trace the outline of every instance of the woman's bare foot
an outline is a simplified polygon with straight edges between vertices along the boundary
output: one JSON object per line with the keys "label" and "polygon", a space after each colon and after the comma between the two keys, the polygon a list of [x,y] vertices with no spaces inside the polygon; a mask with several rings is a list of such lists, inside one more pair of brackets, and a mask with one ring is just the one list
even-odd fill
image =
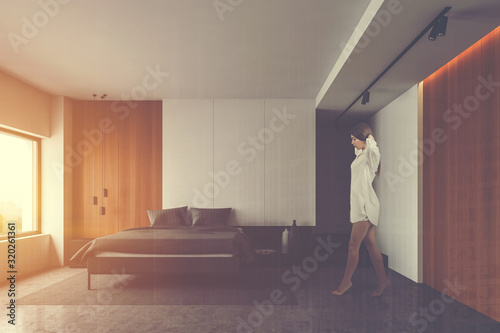
{"label": "woman's bare foot", "polygon": [[383,293],[384,289],[390,285],[391,284],[390,280],[383,281],[385,282],[380,283],[377,289],[372,295],[373,296],[379,296]]}
{"label": "woman's bare foot", "polygon": [[345,293],[352,285],[352,282],[347,283],[349,284],[343,285],[342,285],[334,291],[331,293],[334,295],[341,295]]}

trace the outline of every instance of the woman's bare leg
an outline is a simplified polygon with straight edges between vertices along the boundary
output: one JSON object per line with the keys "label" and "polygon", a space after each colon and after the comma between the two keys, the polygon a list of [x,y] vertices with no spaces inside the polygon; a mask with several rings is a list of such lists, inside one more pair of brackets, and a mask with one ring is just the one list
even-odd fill
{"label": "woman's bare leg", "polygon": [[353,223],[350,239],[347,264],[344,276],[339,287],[334,291],[333,290],[332,294],[337,295],[341,295],[350,288],[352,284],[351,281],[352,276],[357,266],[359,259],[359,250],[361,243],[365,237],[369,228],[371,224],[369,221],[361,221],[359,222]]}
{"label": "woman's bare leg", "polygon": [[379,250],[376,242],[375,231],[375,227],[372,223],[368,230],[364,239],[364,242],[368,251],[373,264],[377,275],[379,280],[379,284],[377,290],[371,296],[380,296],[385,288],[390,284],[390,280],[388,279],[386,275],[382,256]]}

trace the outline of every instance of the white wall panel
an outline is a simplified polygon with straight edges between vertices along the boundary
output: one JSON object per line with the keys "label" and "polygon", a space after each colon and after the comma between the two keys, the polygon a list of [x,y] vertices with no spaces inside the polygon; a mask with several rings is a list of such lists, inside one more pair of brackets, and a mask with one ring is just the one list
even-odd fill
{"label": "white wall panel", "polygon": [[258,142],[258,137],[264,126],[264,101],[255,99],[243,100],[219,100],[215,99],[214,133],[214,149],[215,153],[214,168],[214,186],[220,191],[215,198],[215,207],[233,207],[229,224],[250,225],[264,225],[264,146]]}
{"label": "white wall panel", "polygon": [[297,220],[297,225],[315,225],[315,126],[315,113],[314,100],[275,100],[266,100],[266,127],[261,136],[265,144],[265,211],[267,225],[291,225],[293,220]]}
{"label": "white wall panel", "polygon": [[198,207],[213,207],[213,183],[210,173],[213,169],[213,100],[203,99],[205,100],[163,100],[163,207],[167,208],[187,205]]}
{"label": "white wall panel", "polygon": [[216,99],[212,100],[163,100],[163,204],[165,208],[185,205],[201,207],[230,207],[234,209],[230,223],[236,225],[291,225],[293,218],[301,225],[315,225],[315,117],[314,100],[243,100]]}
{"label": "white wall panel", "polygon": [[375,178],[374,187],[380,202],[380,213],[379,224],[376,230],[376,235],[380,250],[388,256],[390,268],[407,277],[417,282],[419,282],[419,239],[418,180],[418,165],[412,165],[412,154],[418,151],[418,91],[416,85],[372,117],[370,122],[381,153],[381,171],[380,176]]}
{"label": "white wall panel", "polygon": [[71,102],[63,97],[58,96],[51,98],[51,137],[41,139],[41,233],[50,235],[50,247],[49,266],[64,266],[64,252],[65,228],[70,222],[65,223],[65,218],[67,213],[65,209],[72,205],[72,191],[69,187],[68,181],[71,177],[70,169],[64,168],[65,162],[65,151],[69,144],[65,140],[71,136],[72,130],[68,123],[68,117],[71,117]]}

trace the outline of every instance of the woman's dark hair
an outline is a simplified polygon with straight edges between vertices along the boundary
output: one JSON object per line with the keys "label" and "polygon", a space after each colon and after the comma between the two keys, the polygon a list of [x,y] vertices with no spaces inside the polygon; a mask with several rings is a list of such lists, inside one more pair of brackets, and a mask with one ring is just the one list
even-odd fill
{"label": "woman's dark hair", "polygon": [[[365,123],[362,122],[357,124],[351,129],[350,134],[357,139],[364,141],[371,135],[374,136],[372,131],[369,125]],[[378,176],[380,175],[381,165],[380,161],[378,167],[376,174]]]}
{"label": "woman's dark hair", "polygon": [[373,136],[373,132],[368,124],[361,122],[363,123],[359,123],[352,128],[350,134],[356,138],[365,142],[369,135]]}

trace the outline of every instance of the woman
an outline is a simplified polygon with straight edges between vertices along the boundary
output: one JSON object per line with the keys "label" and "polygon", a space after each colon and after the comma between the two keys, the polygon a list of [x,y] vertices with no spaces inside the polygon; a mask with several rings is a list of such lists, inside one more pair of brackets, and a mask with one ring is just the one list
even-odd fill
{"label": "woman", "polygon": [[375,231],[375,227],[378,223],[379,209],[379,202],[372,186],[373,179],[379,171],[380,154],[371,129],[366,123],[358,123],[351,131],[351,142],[355,149],[356,158],[351,165],[351,170],[350,219],[352,226],[346,271],[340,285],[332,294],[337,295],[341,295],[347,291],[352,285],[351,278],[356,268],[359,258],[359,250],[362,240],[365,243],[376,271],[379,280],[378,289],[371,295],[376,296],[380,296],[385,288],[390,284],[390,280],[386,277],[382,256],[376,244]]}

